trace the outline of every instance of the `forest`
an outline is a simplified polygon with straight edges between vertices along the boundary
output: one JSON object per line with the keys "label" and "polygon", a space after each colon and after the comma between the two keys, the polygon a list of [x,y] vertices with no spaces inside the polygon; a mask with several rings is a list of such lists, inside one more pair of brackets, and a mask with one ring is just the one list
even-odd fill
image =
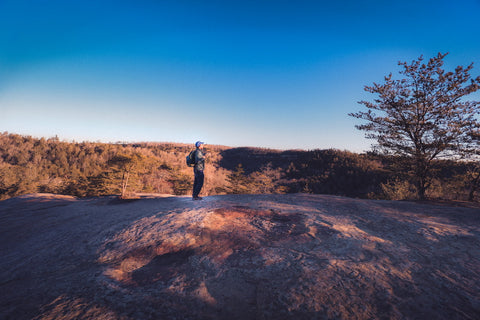
{"label": "forest", "polygon": [[[194,147],[188,144],[151,142],[133,143],[67,142],[57,138],[39,138],[4,132],[0,136],[0,200],[30,193],[52,193],[86,197],[109,195],[120,195],[125,198],[134,198],[141,194],[152,193],[179,195],[190,195],[193,182],[193,170],[185,164],[185,157]],[[327,194],[370,199],[391,199],[396,200],[415,199],[415,186],[411,181],[412,174],[401,157],[380,155],[372,152],[360,154],[333,149],[319,150],[289,150],[285,151],[259,148],[232,148],[224,146],[206,145],[205,184],[201,194],[205,196],[223,194],[292,193],[306,193]],[[442,159],[434,163],[427,195],[429,199],[462,200],[478,200],[477,190],[480,184],[478,163],[471,161],[458,161]]]}

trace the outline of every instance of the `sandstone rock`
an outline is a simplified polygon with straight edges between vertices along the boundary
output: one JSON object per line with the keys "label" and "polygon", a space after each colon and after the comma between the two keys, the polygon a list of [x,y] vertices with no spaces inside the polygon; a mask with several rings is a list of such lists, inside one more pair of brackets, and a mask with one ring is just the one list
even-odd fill
{"label": "sandstone rock", "polygon": [[480,212],[478,208],[442,206],[404,202],[363,200],[321,195],[236,195],[207,197],[203,202],[181,197],[152,197],[126,202],[109,197],[79,200],[71,197],[37,194],[0,201],[0,319],[406,319],[475,319],[480,312]]}

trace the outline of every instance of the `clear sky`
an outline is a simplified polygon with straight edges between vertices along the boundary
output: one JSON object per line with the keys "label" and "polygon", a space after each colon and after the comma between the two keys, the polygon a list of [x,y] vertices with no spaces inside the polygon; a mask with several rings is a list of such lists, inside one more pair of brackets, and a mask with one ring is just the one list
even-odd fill
{"label": "clear sky", "polygon": [[[0,0],[0,131],[46,137],[58,136],[62,140],[115,142],[120,141],[160,141],[193,143],[197,140],[229,146],[253,146],[284,149],[315,149],[334,148],[360,152],[369,149],[371,142],[353,126],[359,122],[346,114],[363,109],[357,101],[375,98],[363,90],[363,86],[382,81],[385,74],[399,72],[398,61],[410,62],[422,55],[427,59],[441,52],[450,52],[445,59],[447,70],[474,62],[473,76],[480,75],[480,0],[353,1],[251,0],[234,1],[74,0]],[[472,99],[480,99],[477,93]]]}

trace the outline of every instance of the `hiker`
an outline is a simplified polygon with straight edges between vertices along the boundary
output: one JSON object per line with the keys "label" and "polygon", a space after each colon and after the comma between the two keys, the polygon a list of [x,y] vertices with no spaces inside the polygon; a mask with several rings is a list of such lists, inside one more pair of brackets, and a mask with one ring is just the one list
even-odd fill
{"label": "hiker", "polygon": [[202,200],[202,197],[199,197],[199,195],[204,183],[204,177],[205,157],[202,151],[204,147],[205,143],[198,140],[195,144],[196,149],[193,154],[194,168],[194,173],[193,196],[193,200]]}

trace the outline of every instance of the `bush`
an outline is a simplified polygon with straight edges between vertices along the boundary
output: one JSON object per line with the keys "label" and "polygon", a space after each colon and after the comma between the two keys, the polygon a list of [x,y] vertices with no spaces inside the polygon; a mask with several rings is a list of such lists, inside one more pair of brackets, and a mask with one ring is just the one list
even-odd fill
{"label": "bush", "polygon": [[386,183],[382,183],[381,186],[385,199],[394,200],[410,200],[415,199],[417,194],[415,186],[407,180],[403,180],[396,178],[395,180],[390,180]]}

